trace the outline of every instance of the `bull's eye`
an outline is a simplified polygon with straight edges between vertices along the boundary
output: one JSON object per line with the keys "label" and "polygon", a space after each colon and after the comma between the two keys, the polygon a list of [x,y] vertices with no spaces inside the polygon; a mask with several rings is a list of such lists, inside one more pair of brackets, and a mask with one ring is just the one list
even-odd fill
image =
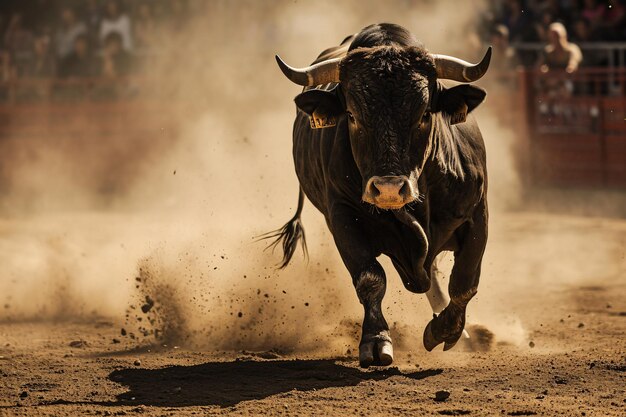
{"label": "bull's eye", "polygon": [[356,121],[352,113],[348,111],[346,113],[348,118],[351,123],[355,123]]}

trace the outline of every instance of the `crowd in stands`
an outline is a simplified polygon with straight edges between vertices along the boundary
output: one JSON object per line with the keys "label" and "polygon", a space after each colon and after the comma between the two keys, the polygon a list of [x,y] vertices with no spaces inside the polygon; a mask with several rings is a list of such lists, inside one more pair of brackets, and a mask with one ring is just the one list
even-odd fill
{"label": "crowd in stands", "polygon": [[[119,79],[139,73],[149,57],[160,52],[159,34],[174,33],[189,20],[191,0],[0,0],[0,99],[8,94],[2,89],[13,80],[58,80]],[[598,42],[626,42],[626,0],[485,0],[488,6],[476,25],[476,46],[482,41],[494,47],[493,67],[503,73],[511,74],[516,67],[538,68],[545,72],[553,69],[573,73],[581,66],[594,67],[607,66],[609,62],[625,61],[626,57],[609,59],[606,51],[587,47]],[[543,49],[521,48],[518,44],[543,44]],[[617,54],[626,54],[626,49],[616,48]]]}
{"label": "crowd in stands", "polygon": [[571,36],[572,40],[578,42],[611,41],[626,41],[626,2],[622,0],[491,0],[491,7],[494,21],[504,25],[508,28],[511,42],[549,42],[549,28],[552,23],[557,22],[562,23]]}
{"label": "crowd in stands", "polygon": [[[496,53],[502,57],[501,63],[505,68],[520,65],[527,67],[538,67],[543,70],[554,69],[565,70],[570,73],[576,71],[579,65],[589,67],[607,66],[609,62],[606,51],[601,51],[596,48],[585,48],[583,52],[578,45],[592,45],[599,42],[626,42],[626,0],[490,0],[490,12],[484,18],[481,26],[491,28],[490,33],[484,35],[484,39],[493,44]],[[514,46],[523,43],[540,43],[546,45],[540,53],[530,50],[515,50]]]}
{"label": "crowd in stands", "polygon": [[[558,119],[566,123],[571,123],[582,115],[587,116],[597,110],[583,106],[577,109],[567,99],[573,96],[598,95],[622,96],[626,94],[626,84],[623,79],[614,75],[603,77],[594,77],[589,74],[601,74],[596,68],[608,68],[612,75],[616,67],[626,62],[626,0],[490,0],[490,12],[483,17],[482,27],[489,28],[487,33],[483,33],[482,40],[494,47],[493,65],[494,77],[500,86],[509,89],[515,86],[518,80],[513,69],[523,67],[540,71],[541,76],[534,77],[532,87],[543,99],[537,108],[540,115],[549,121]],[[583,67],[594,68],[593,72],[578,71]]]}
{"label": "crowd in stands", "polygon": [[122,77],[135,73],[142,56],[148,55],[153,51],[157,29],[167,25],[176,25],[185,19],[186,3],[182,0],[141,0],[133,1],[111,0],[89,0],[73,1],[35,0],[23,1],[1,0],[0,5],[0,82],[21,78],[35,79],[42,78],[79,79],[98,77]]}

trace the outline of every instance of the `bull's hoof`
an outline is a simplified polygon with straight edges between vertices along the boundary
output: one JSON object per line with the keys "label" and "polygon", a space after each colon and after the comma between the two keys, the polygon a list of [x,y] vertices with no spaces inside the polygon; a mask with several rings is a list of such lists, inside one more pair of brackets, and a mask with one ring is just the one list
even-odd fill
{"label": "bull's hoof", "polygon": [[447,351],[451,349],[456,345],[459,340],[469,340],[470,336],[466,330],[464,329],[460,338],[455,341],[451,342],[446,341],[444,344],[443,351]]}
{"label": "bull's hoof", "polygon": [[445,342],[444,345],[443,350],[446,351],[450,350],[451,349],[457,344],[458,340],[458,338],[456,341],[452,342]]}
{"label": "bull's hoof", "polygon": [[390,366],[393,361],[393,347],[391,343],[387,341],[382,341],[377,343],[377,349],[379,361],[381,366]]}
{"label": "bull's hoof", "polygon": [[374,352],[375,342],[368,342],[360,345],[359,348],[359,366],[363,368],[367,368],[373,364],[374,360]]}
{"label": "bull's hoof", "polygon": [[423,338],[423,343],[426,350],[430,352],[438,345],[443,342],[443,339],[439,340],[435,338],[432,329],[432,319],[426,327],[424,331]]}
{"label": "bull's hoof", "polygon": [[441,343],[444,343],[443,351],[447,351],[453,348],[461,337],[469,338],[469,334],[464,329],[459,333],[456,332],[452,333],[444,332],[440,325],[443,324],[439,322],[435,324],[436,321],[441,320],[441,315],[438,317],[436,316],[429,322],[424,331],[423,338],[423,343],[426,350],[430,352]]}
{"label": "bull's hoof", "polygon": [[382,340],[383,341],[374,341],[361,344],[359,348],[359,363],[360,367],[367,368],[370,366],[389,366],[393,361],[393,348],[391,342]]}

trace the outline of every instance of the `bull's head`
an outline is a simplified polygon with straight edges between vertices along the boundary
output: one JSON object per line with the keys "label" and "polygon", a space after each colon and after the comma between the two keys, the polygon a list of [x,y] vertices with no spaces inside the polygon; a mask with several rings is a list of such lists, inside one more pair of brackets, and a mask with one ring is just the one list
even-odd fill
{"label": "bull's head", "polygon": [[292,68],[276,57],[280,68],[291,81],[299,85],[311,87],[329,83],[340,83],[340,93],[314,89],[305,91],[295,99],[297,106],[314,120],[325,121],[345,117],[347,121],[352,152],[363,181],[362,199],[382,209],[398,209],[419,198],[418,179],[434,147],[433,119],[438,113],[449,118],[450,124],[466,121],[465,116],[484,100],[485,91],[468,83],[447,89],[436,82],[438,78],[472,83],[482,77],[488,68],[491,54],[491,47],[480,63],[474,65],[456,58],[442,55],[431,55],[419,46],[392,46],[358,48],[350,51],[345,57],[326,60],[305,68]]}

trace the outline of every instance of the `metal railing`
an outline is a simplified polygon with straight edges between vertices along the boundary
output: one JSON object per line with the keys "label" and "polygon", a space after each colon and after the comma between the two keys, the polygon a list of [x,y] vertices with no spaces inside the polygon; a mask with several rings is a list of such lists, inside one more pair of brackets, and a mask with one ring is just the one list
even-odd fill
{"label": "metal railing", "polygon": [[561,71],[543,72],[537,69],[520,70],[520,96],[526,121],[523,135],[527,157],[522,161],[529,183],[557,186],[626,188],[626,68],[617,69],[601,68],[582,68],[571,74]]}
{"label": "metal railing", "polygon": [[[596,56],[601,55],[605,57],[608,68],[612,70],[626,68],[626,42],[587,42],[583,43],[577,43],[583,54],[583,64],[586,55],[588,56],[591,54]],[[513,43],[511,46],[519,53],[528,52],[539,53],[546,45],[542,43]]]}
{"label": "metal railing", "polygon": [[63,79],[59,78],[16,78],[0,82],[0,104],[38,103],[53,102],[82,101],[129,100],[135,98],[158,95],[158,89],[153,88],[157,83],[153,80],[143,77],[119,77],[115,78],[93,77]]}
{"label": "metal railing", "polygon": [[536,70],[529,70],[535,80],[535,87],[539,95],[549,95],[553,92],[550,86],[563,86],[566,90],[566,94],[561,97],[578,96],[609,97],[620,96],[626,96],[626,67],[620,69],[600,68],[581,68],[573,73],[567,73],[561,70],[552,70],[547,72],[543,72]]}
{"label": "metal railing", "polygon": [[537,134],[549,133],[604,134],[606,130],[603,121],[608,117],[610,112],[621,111],[621,107],[614,109],[615,103],[626,103],[626,67],[620,70],[604,68],[582,68],[571,74],[561,71],[550,71],[546,73],[536,70],[526,70],[531,81],[526,92],[528,96],[530,123]]}

